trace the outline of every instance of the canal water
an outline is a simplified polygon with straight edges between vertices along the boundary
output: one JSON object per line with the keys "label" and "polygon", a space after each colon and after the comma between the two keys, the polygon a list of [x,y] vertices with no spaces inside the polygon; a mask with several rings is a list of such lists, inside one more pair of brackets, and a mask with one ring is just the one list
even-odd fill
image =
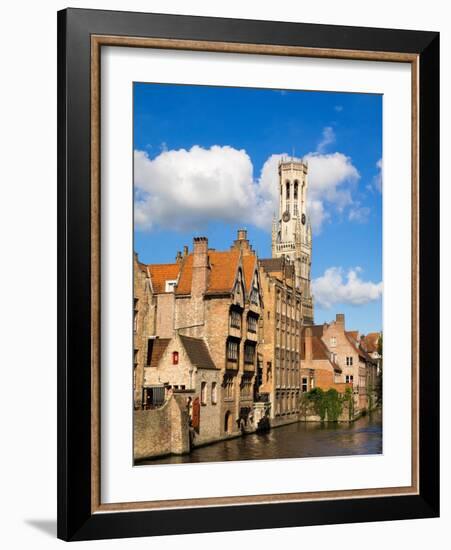
{"label": "canal water", "polygon": [[195,449],[189,455],[163,457],[142,462],[139,464],[166,464],[231,461],[242,460],[315,457],[378,454],[382,454],[382,412],[378,410],[369,415],[362,417],[353,423],[329,423],[299,422],[276,428],[266,433],[260,434],[252,434],[216,443]]}

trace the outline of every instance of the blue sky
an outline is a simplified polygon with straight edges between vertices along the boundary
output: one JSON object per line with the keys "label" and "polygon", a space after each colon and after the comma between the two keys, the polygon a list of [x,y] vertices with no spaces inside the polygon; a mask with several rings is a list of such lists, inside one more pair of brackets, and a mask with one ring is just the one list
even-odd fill
{"label": "blue sky", "polygon": [[381,330],[382,250],[382,201],[381,188],[382,144],[382,96],[362,94],[273,90],[134,83],[134,119],[135,249],[144,263],[172,263],[177,251],[192,243],[193,236],[206,235],[210,246],[219,249],[228,249],[239,227],[247,228],[250,241],[261,257],[270,257],[271,221],[276,195],[278,158],[283,154],[306,158],[309,164],[309,210],[314,230],[312,268],[316,323],[331,321],[337,312],[345,313],[347,327],[364,333]]}

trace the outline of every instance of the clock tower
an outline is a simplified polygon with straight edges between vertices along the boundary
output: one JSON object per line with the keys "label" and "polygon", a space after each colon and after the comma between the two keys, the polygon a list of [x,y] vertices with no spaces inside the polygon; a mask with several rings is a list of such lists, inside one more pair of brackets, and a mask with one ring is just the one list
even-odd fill
{"label": "clock tower", "polygon": [[301,292],[305,319],[306,323],[313,322],[313,307],[310,287],[311,275],[312,238],[311,225],[307,215],[306,207],[308,184],[308,164],[301,159],[281,159],[278,166],[279,208],[278,216],[273,219],[272,236],[272,258],[283,257],[294,266],[296,286]]}

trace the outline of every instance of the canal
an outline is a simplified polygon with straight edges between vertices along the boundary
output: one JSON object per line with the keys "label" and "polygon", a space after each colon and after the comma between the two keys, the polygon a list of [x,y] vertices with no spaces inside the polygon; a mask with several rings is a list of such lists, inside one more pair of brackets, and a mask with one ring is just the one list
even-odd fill
{"label": "canal", "polygon": [[298,422],[277,428],[263,434],[252,434],[237,438],[223,441],[195,449],[189,455],[171,456],[141,462],[141,464],[165,464],[188,463],[285,458],[294,458],[378,454],[382,453],[382,412],[378,410],[369,415],[362,417],[353,423],[331,423],[327,424]]}

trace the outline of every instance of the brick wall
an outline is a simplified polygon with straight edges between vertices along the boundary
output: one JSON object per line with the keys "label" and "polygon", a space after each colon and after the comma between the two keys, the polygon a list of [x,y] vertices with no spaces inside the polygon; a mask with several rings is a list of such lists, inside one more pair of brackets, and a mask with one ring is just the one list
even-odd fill
{"label": "brick wall", "polygon": [[183,454],[189,452],[189,433],[188,414],[184,404],[186,399],[182,396],[172,395],[166,403],[160,409],[146,410],[134,410],[134,459],[138,460],[171,454]]}

